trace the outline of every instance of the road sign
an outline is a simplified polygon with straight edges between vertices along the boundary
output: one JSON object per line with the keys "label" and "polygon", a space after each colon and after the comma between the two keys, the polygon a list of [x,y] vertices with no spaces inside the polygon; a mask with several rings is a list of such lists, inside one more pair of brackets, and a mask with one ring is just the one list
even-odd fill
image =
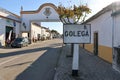
{"label": "road sign", "polygon": [[63,29],[63,33],[64,37],[63,42],[66,43],[90,43],[91,39],[90,41],[91,37],[91,26],[88,24],[84,25],[76,24],[64,24]]}

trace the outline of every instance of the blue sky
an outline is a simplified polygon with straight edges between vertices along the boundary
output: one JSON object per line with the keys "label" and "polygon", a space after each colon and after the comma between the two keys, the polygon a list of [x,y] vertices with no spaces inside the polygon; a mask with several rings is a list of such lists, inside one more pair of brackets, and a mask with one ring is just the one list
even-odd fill
{"label": "blue sky", "polygon": [[[120,0],[1,0],[0,3],[0,7],[1,7],[9,11],[18,15],[20,15],[20,10],[22,5],[23,6],[23,10],[27,11],[28,10],[37,10],[40,6],[41,5],[45,3],[52,3],[56,5],[57,7],[61,2],[64,6],[68,7],[70,5],[77,4],[75,5],[84,4],[88,3],[87,4],[92,10],[92,12],[89,16],[89,17],[93,15],[103,8],[104,7],[115,1],[120,1]],[[63,29],[62,31],[62,24],[60,23],[52,23],[48,22],[50,23],[42,23],[42,26],[45,26],[51,28],[49,29],[53,29],[58,30],[58,32],[62,33]]]}

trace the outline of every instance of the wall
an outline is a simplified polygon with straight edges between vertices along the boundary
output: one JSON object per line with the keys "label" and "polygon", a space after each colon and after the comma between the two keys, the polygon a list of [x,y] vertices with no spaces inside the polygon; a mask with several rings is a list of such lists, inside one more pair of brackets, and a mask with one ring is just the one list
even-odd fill
{"label": "wall", "polygon": [[16,22],[15,30],[16,36],[16,38],[20,36],[20,29],[21,23]]}
{"label": "wall", "polygon": [[18,36],[20,33],[20,28],[19,30],[20,26],[20,20],[19,16],[15,15],[12,13],[2,8],[0,8],[0,46],[5,46],[6,30],[6,26],[9,26],[14,28],[14,34],[15,32]]}
{"label": "wall", "polygon": [[5,44],[5,20],[2,18],[0,18],[0,46],[4,46]]}
{"label": "wall", "polygon": [[32,39],[34,36],[34,38],[38,38],[38,34],[42,35],[41,34],[41,27],[33,24],[31,26],[31,33],[32,37],[31,35]]}
{"label": "wall", "polygon": [[111,15],[112,11],[109,11],[101,15],[95,19],[88,23],[89,24],[91,24],[91,44],[86,44],[85,47],[87,50],[93,53],[94,47],[94,33],[97,32],[98,32],[98,46],[99,44],[98,49],[98,56],[111,63],[112,63],[112,19]]}
{"label": "wall", "polygon": [[27,37],[28,39],[28,33],[24,32],[22,33],[22,37]]}
{"label": "wall", "polygon": [[50,37],[50,33],[49,32],[45,32],[45,36],[48,37]]}
{"label": "wall", "polygon": [[[42,21],[46,22],[50,21],[50,22],[54,21],[58,21],[59,20],[59,16],[55,10],[51,7],[50,6],[46,6],[42,8],[40,12],[33,14],[22,14],[22,24],[24,21],[27,27],[26,30],[25,30],[23,26],[22,27],[21,29],[22,31],[30,31],[30,21],[37,21],[42,22]],[[48,18],[48,20],[44,14],[44,12],[46,8],[50,8],[51,14]]]}
{"label": "wall", "polygon": [[114,16],[114,28],[115,26],[114,31],[114,47],[120,46],[120,15],[116,15],[118,16]]}

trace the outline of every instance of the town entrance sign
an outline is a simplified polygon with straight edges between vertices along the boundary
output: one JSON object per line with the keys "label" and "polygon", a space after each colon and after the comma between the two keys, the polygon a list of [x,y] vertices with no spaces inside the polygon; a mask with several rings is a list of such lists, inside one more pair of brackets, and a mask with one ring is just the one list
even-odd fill
{"label": "town entrance sign", "polygon": [[73,24],[69,24],[69,26],[67,23],[66,26],[65,24],[63,28],[64,32],[63,30],[64,38],[63,42],[66,43],[90,43],[91,39],[90,41],[91,37],[90,39],[91,35],[91,29],[90,25],[86,24],[88,25]]}

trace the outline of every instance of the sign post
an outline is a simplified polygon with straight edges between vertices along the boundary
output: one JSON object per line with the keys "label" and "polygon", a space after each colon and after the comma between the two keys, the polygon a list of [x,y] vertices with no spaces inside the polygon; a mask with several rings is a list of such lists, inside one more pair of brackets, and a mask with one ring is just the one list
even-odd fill
{"label": "sign post", "polygon": [[79,64],[79,44],[74,44],[73,55],[72,70],[72,76],[78,76]]}
{"label": "sign post", "polygon": [[63,28],[63,34],[64,34],[63,38],[63,42],[66,43],[74,43],[73,57],[72,68],[72,76],[78,76],[79,64],[79,43],[90,43],[91,41],[90,42],[91,36],[91,29],[90,25],[86,24],[87,25],[73,24],[65,24]]}

